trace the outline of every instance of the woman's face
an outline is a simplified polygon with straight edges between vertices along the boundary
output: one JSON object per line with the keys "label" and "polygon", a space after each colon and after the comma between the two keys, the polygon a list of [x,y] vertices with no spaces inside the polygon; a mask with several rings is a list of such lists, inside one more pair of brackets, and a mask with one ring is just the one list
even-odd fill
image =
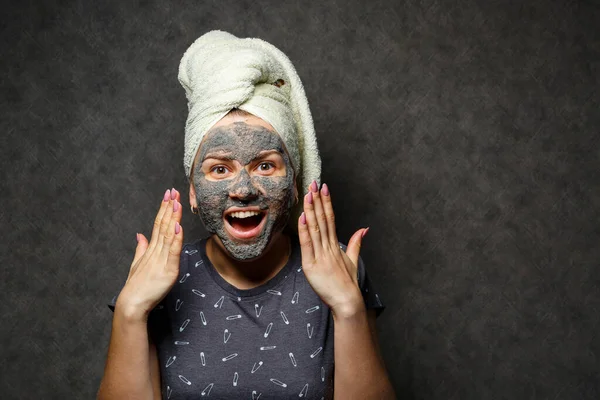
{"label": "woman's face", "polygon": [[295,196],[294,173],[282,140],[270,125],[263,120],[251,116],[226,116],[207,132],[198,151],[192,170],[192,181],[190,185],[190,203],[198,207],[202,221],[209,232],[217,235],[232,257],[239,260],[250,260],[259,257],[270,243],[274,235],[282,231],[288,221]]}

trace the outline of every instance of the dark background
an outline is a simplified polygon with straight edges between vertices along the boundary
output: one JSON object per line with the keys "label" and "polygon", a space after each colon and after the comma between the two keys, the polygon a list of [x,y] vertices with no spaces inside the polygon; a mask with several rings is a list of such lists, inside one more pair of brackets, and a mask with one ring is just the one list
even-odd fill
{"label": "dark background", "polygon": [[[399,399],[591,399],[600,397],[599,291],[600,228],[599,140],[600,10],[599,1],[239,1],[13,1],[1,8],[0,54],[1,242],[1,398],[6,399],[93,399],[103,372],[112,314],[106,304],[124,282],[135,250],[135,232],[149,233],[164,190],[173,186],[188,193],[182,164],[186,98],[176,76],[182,54],[195,39],[212,28],[262,38],[280,48],[294,62],[309,97],[323,160],[323,179],[331,188],[342,242],[360,227],[370,226],[361,255],[388,308],[377,321],[383,355]],[[191,216],[187,194],[183,196],[186,243],[203,235],[202,224]]]}

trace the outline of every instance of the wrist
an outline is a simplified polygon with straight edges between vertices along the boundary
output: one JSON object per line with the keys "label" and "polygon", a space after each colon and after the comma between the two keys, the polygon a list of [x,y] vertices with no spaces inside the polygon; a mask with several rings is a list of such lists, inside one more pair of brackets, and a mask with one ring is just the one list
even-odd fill
{"label": "wrist", "polygon": [[114,313],[116,317],[120,318],[120,319],[129,323],[147,323],[149,314],[150,313],[143,308],[123,301],[116,300]]}
{"label": "wrist", "polygon": [[350,319],[358,317],[362,315],[366,315],[366,308],[362,296],[360,298],[356,298],[339,304],[331,308],[332,313],[334,320],[339,320]]}

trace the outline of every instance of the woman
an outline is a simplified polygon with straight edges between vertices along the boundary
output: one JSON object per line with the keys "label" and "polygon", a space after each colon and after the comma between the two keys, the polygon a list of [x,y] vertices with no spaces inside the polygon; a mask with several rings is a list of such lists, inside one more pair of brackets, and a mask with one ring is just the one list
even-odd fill
{"label": "woman", "polygon": [[[360,242],[368,229],[359,229],[351,238],[347,248],[337,241],[330,191],[325,183],[319,188],[320,163],[310,117],[302,86],[288,59],[270,45],[257,39],[243,40],[219,31],[206,34],[192,45],[183,57],[179,77],[186,90],[190,112],[186,129],[184,165],[189,181],[189,199],[193,213],[198,213],[211,237],[183,245],[181,194],[175,189],[166,191],[155,221],[150,242],[141,233],[128,278],[113,307],[114,319],[105,372],[98,395],[98,399],[188,399],[206,397],[225,399],[283,399],[300,397],[314,399],[390,399],[395,398],[377,344],[375,317],[384,307],[370,285],[359,254]],[[236,93],[242,82],[250,82],[254,90]],[[199,86],[193,77],[205,79]]]}

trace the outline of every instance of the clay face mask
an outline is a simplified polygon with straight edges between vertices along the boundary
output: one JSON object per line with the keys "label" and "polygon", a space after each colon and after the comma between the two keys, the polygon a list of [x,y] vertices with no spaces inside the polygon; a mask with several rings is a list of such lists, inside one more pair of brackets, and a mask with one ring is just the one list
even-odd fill
{"label": "clay face mask", "polygon": [[249,260],[259,257],[268,245],[275,233],[282,231],[289,219],[294,199],[294,173],[282,141],[277,134],[261,126],[249,125],[243,122],[236,123],[211,129],[202,143],[194,170],[193,182],[201,218],[207,230],[217,235],[233,258],[240,260]]}

